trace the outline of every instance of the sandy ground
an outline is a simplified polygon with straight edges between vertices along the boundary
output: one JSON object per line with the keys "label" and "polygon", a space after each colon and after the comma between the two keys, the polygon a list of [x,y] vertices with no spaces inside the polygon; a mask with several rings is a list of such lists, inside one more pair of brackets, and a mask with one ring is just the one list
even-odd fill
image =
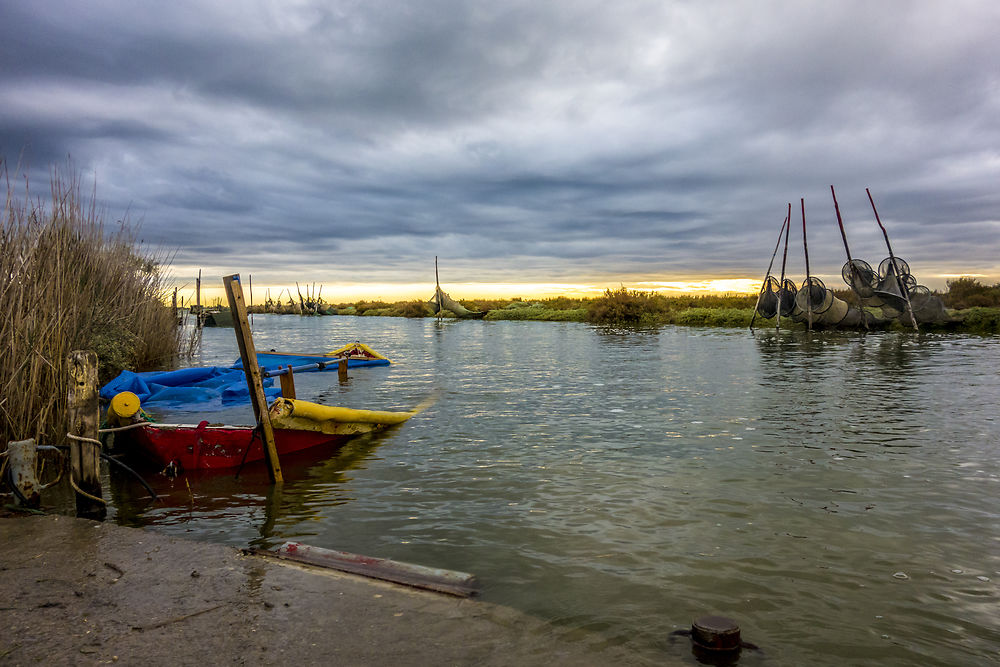
{"label": "sandy ground", "polygon": [[289,663],[343,665],[667,665],[593,641],[563,641],[551,626],[506,608],[251,555],[229,547],[177,539],[146,531],[69,517],[52,515],[0,519],[0,664],[59,664],[86,665],[111,663],[156,665]]}

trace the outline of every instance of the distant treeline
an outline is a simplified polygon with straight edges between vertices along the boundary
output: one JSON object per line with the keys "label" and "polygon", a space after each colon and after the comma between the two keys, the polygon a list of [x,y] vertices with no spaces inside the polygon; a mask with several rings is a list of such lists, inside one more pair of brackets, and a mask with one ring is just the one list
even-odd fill
{"label": "distant treeline", "polygon": [[[756,294],[696,295],[669,296],[656,292],[620,288],[606,290],[602,296],[593,298],[556,297],[545,299],[460,299],[461,305],[472,311],[486,312],[484,320],[524,320],[588,322],[596,324],[631,326],[653,326],[667,324],[707,326],[748,327],[752,319],[757,298]],[[987,286],[972,278],[961,278],[948,283],[948,290],[940,295],[948,308],[952,309],[956,321],[926,329],[972,331],[979,333],[1000,333],[1000,285]],[[407,301],[391,303],[380,301],[360,301],[355,303],[328,304],[322,312],[331,315],[430,317],[432,313],[429,303],[422,301]],[[858,303],[851,289],[833,290],[837,296],[852,304]],[[445,311],[446,318],[453,315]]]}

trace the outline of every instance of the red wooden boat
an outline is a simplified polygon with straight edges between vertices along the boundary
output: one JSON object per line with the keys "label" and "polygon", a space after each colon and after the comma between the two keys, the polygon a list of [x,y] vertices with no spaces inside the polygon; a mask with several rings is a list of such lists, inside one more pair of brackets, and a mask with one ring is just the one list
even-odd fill
{"label": "red wooden boat", "polygon": [[[214,425],[202,420],[198,425],[145,423],[117,434],[118,442],[136,449],[159,465],[182,470],[225,469],[264,459],[264,449],[260,429],[247,426]],[[337,447],[350,438],[366,433],[376,432],[407,420],[421,410],[398,412],[362,410],[322,405],[294,399],[277,398],[269,410],[278,456],[320,446]],[[124,392],[113,399],[111,411],[120,418],[130,419],[139,414],[137,397]]]}

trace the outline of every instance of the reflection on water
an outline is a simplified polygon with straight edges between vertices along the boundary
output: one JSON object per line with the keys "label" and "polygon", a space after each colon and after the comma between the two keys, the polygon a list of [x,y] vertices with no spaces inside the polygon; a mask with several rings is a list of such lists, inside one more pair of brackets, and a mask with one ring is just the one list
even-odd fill
{"label": "reflection on water", "polygon": [[[257,347],[302,351],[330,349],[359,338],[395,361],[391,367],[352,369],[350,383],[340,386],[334,373],[296,374],[299,396],[354,407],[404,409],[436,394],[435,405],[396,429],[353,443],[332,457],[310,451],[281,461],[286,481],[280,490],[269,486],[263,466],[248,466],[238,478],[214,473],[154,481],[164,500],[146,507],[141,486],[115,475],[112,492],[119,522],[241,546],[271,547],[287,540],[476,573],[485,585],[483,597],[551,620],[554,633],[591,644],[615,643],[650,657],[674,656],[690,661],[686,645],[669,642],[669,634],[708,612],[734,617],[763,654],[745,654],[739,664],[983,664],[1000,656],[997,582],[1000,578],[1000,516],[994,502],[1000,480],[996,411],[1000,388],[1000,340],[904,333],[830,334],[672,328],[630,333],[571,323],[415,321],[393,318],[255,316]],[[229,362],[237,355],[230,330],[206,330],[201,364]],[[251,409],[241,406],[225,416],[226,421],[248,423]]]}

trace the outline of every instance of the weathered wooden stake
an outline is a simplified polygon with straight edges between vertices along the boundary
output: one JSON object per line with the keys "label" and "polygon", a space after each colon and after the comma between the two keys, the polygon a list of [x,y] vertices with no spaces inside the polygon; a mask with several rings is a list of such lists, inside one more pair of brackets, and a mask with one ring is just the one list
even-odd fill
{"label": "weathered wooden stake", "polygon": [[76,510],[79,517],[102,519],[106,516],[106,504],[103,499],[100,477],[100,444],[98,440],[99,411],[98,394],[98,357],[93,351],[76,350],[69,354],[67,360],[69,378],[68,401],[68,420],[70,439],[70,482],[76,492]]}
{"label": "weathered wooden stake", "polygon": [[287,372],[279,377],[282,396],[288,399],[295,399],[296,397],[295,387],[293,373],[293,367],[290,365],[287,366]]}
{"label": "weathered wooden stake", "polygon": [[343,383],[348,381],[348,358],[341,358],[338,363],[338,378],[339,382]]}
{"label": "weathered wooden stake", "polygon": [[239,276],[235,274],[223,278],[233,319],[233,323],[246,379],[257,424],[261,426],[265,457],[268,464],[269,475],[272,483],[282,483],[283,479],[277,452],[265,394],[263,389],[262,380],[247,316],[247,311]]}

